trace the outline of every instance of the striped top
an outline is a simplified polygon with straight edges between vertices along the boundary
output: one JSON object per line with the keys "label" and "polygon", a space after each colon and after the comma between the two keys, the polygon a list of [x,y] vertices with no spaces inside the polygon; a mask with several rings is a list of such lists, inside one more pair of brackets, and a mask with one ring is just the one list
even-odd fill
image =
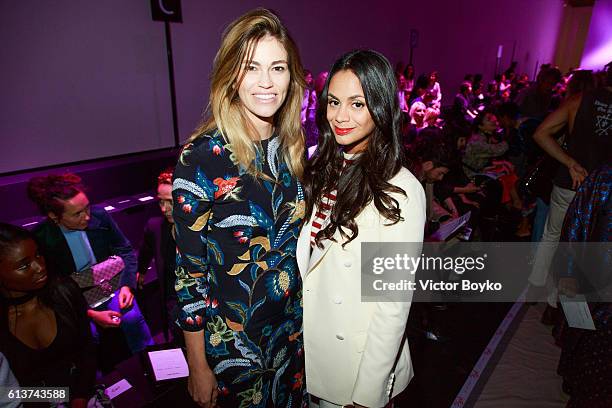
{"label": "striped top", "polygon": [[[326,227],[330,215],[333,207],[336,201],[337,191],[335,188],[333,191],[324,195],[321,201],[321,204],[314,216],[311,228],[311,236],[310,238],[311,248],[315,248],[316,244],[315,239],[318,232]],[[343,153],[344,157],[343,168],[352,164],[355,160],[356,154]]]}
{"label": "striped top", "polygon": [[313,249],[316,245],[315,239],[318,232],[326,225],[326,221],[331,213],[331,211],[336,201],[336,196],[337,190],[333,190],[333,191],[323,196],[320,206],[315,214],[312,225],[311,230],[311,246]]}

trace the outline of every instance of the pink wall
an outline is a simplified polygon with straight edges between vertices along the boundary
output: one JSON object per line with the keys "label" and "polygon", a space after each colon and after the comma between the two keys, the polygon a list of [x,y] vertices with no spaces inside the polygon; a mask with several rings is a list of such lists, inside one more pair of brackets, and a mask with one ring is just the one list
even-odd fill
{"label": "pink wall", "polygon": [[450,103],[465,73],[483,73],[488,80],[493,76],[498,45],[503,45],[502,66],[503,70],[510,64],[512,50],[515,43],[515,60],[519,62],[518,70],[532,76],[536,65],[552,61],[563,8],[562,0],[527,0],[501,1],[479,0],[422,2],[381,0],[365,2],[348,2],[313,0],[306,2],[271,0],[263,2],[245,1],[224,1],[223,5],[211,6],[196,0],[183,0],[184,24],[172,26],[176,45],[177,90],[181,115],[181,139],[185,138],[194,126],[206,101],[208,90],[207,80],[214,55],[224,26],[235,17],[259,4],[277,11],[298,43],[305,67],[315,72],[328,69],[336,58],[344,52],[357,47],[370,47],[384,53],[394,65],[398,61],[408,62],[409,56],[408,36],[411,28],[419,30],[419,43],[414,55],[417,72],[439,70],[446,103]]}
{"label": "pink wall", "polygon": [[600,70],[605,65],[612,60],[612,0],[597,0],[593,9],[589,31],[581,61],[581,67],[587,69]]}
{"label": "pink wall", "polygon": [[[148,0],[125,0],[85,1],[62,0],[46,1],[25,0],[17,2],[7,2],[0,16],[0,34],[5,41],[0,49],[0,145],[0,173],[169,146],[173,144],[163,29],[163,24],[151,20]],[[501,1],[482,0],[398,1],[340,1],[326,0],[296,1],[182,0],[184,23],[172,25],[180,136],[183,141],[195,126],[207,101],[208,81],[212,63],[224,26],[243,12],[260,5],[276,10],[292,33],[300,48],[305,66],[315,72],[328,69],[339,55],[354,48],[369,47],[385,53],[394,65],[399,60],[408,61],[408,35],[411,29],[419,30],[419,44],[413,58],[418,72],[439,70],[446,103],[450,103],[464,74],[480,72],[488,79],[492,76],[498,44],[503,46],[502,68],[507,68],[514,43],[519,69],[532,75],[536,64],[552,61],[562,10],[562,0],[527,0]]]}

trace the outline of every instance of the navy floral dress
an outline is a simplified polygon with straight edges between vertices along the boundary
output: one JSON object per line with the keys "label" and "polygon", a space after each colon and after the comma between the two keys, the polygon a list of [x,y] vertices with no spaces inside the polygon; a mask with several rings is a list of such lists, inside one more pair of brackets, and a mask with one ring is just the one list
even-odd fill
{"label": "navy floral dress", "polygon": [[302,331],[302,285],[295,256],[300,223],[304,215],[303,189],[280,159],[280,138],[274,136],[262,142],[255,164],[268,177],[256,179],[246,173],[234,162],[231,147],[216,131],[211,135],[204,135],[184,147],[174,174],[173,191],[177,249],[176,289],[179,303],[178,325],[185,331],[198,331],[204,329],[207,360],[218,381],[220,405],[230,407],[300,407],[305,394]]}

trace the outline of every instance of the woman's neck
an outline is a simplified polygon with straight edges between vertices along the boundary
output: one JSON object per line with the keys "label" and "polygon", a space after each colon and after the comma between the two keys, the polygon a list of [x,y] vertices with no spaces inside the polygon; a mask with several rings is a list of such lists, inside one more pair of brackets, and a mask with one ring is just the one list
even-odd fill
{"label": "woman's neck", "polygon": [[22,310],[30,310],[38,305],[38,293],[34,292],[20,292],[10,291],[6,292],[4,290],[1,294],[3,299],[1,300],[10,306],[18,307]]}
{"label": "woman's neck", "polygon": [[273,134],[274,130],[274,126],[270,123],[264,123],[266,122],[263,123],[258,125],[254,125],[256,131],[259,136],[259,140],[266,140],[270,138]]}
{"label": "woman's neck", "polygon": [[273,117],[267,118],[263,118],[256,115],[247,110],[246,113],[251,125],[253,130],[255,130],[256,134],[260,140],[264,140],[269,139],[272,135],[274,131]]}

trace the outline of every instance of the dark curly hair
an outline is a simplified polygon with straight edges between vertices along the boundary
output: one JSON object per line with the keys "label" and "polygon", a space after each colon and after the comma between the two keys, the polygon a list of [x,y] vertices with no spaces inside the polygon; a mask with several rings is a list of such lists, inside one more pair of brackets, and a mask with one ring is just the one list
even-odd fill
{"label": "dark curly hair", "polygon": [[174,166],[170,166],[166,168],[158,175],[157,180],[157,186],[165,184],[172,185],[172,179],[175,168]]}
{"label": "dark curly hair", "polygon": [[35,177],[29,180],[27,187],[28,196],[37,206],[42,215],[48,215],[50,212],[58,216],[62,215],[64,211],[64,201],[72,198],[85,190],[81,182],[81,178],[75,174],[68,173],[61,175],[51,175]]}
{"label": "dark curly hair", "polygon": [[[389,221],[390,226],[402,220],[398,203],[389,193],[406,194],[404,190],[387,182],[401,170],[403,159],[403,148],[401,142],[401,113],[397,96],[397,85],[393,69],[388,61],[383,55],[371,50],[357,50],[346,54],[336,61],[331,70],[322,92],[319,97],[316,119],[319,135],[317,151],[312,161],[308,163],[305,171],[306,213],[309,217],[314,207],[320,208],[323,196],[335,190],[337,199],[329,215],[330,223],[316,235],[315,241],[319,246],[324,239],[334,240],[333,236],[338,229],[344,241],[343,246],[356,238],[359,232],[355,219],[368,204],[373,202],[380,214]],[[363,89],[367,108],[375,124],[375,128],[370,136],[366,149],[355,160],[353,164],[343,169],[343,154],[339,148],[327,118],[328,92],[330,82],[335,74],[346,70],[353,72],[359,80]]]}
{"label": "dark curly hair", "polygon": [[25,241],[30,239],[35,240],[34,235],[29,231],[21,227],[16,226],[11,224],[4,223],[0,223],[0,258],[3,258],[8,251],[15,245],[20,242]]}

